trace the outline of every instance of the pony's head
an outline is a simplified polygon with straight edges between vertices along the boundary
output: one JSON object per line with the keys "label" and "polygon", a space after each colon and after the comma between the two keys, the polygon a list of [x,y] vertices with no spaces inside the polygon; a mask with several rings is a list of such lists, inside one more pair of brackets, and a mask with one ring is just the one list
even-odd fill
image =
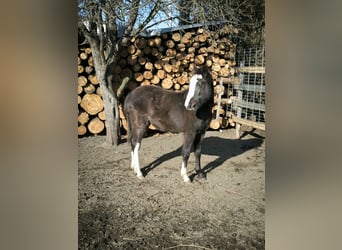
{"label": "pony's head", "polygon": [[195,68],[192,76],[190,80],[188,93],[187,94],[184,105],[187,110],[198,110],[202,105],[212,101],[213,97],[213,93],[212,78],[208,68],[205,66],[201,66],[203,67]]}

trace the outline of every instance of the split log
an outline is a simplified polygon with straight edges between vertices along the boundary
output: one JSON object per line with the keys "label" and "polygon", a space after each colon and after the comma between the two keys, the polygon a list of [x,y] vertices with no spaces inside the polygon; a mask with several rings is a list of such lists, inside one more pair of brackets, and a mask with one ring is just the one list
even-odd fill
{"label": "split log", "polygon": [[207,34],[202,33],[202,34],[197,35],[195,38],[195,40],[200,42],[203,43],[208,39],[208,38]]}
{"label": "split log", "polygon": [[80,74],[84,72],[84,67],[82,65],[78,65],[78,73]]}
{"label": "split log", "polygon": [[220,128],[220,118],[218,119],[212,119],[209,126],[211,129],[216,130]]}
{"label": "split log", "polygon": [[224,77],[228,77],[230,72],[226,67],[224,67],[220,69],[219,72],[219,76]]}
{"label": "split log", "polygon": [[94,93],[96,89],[94,85],[93,84],[89,84],[85,86],[84,85],[83,89],[85,93],[90,94]]}
{"label": "split log", "polygon": [[100,86],[96,88],[96,94],[100,96],[101,98],[102,96],[102,88]]}
{"label": "split log", "polygon": [[145,66],[145,69],[151,71],[153,68],[153,63],[149,62],[146,62],[144,66]]}
{"label": "split log", "polygon": [[134,74],[134,79],[138,82],[142,82],[144,79],[144,75],[142,73],[138,72]]}
{"label": "split log", "polygon": [[198,54],[206,54],[207,52],[207,48],[206,47],[202,47],[198,49]]}
{"label": "split log", "polygon": [[167,40],[166,42],[166,46],[171,49],[175,46],[175,44],[173,40]]}
{"label": "split log", "polygon": [[195,63],[196,65],[200,65],[204,64],[205,60],[204,56],[201,54],[199,56],[198,54],[195,58]]}
{"label": "split log", "polygon": [[82,93],[83,89],[79,84],[77,87],[77,93],[80,94]]}
{"label": "split log", "polygon": [[81,98],[78,94],[78,104],[82,103],[81,102]]}
{"label": "split log", "polygon": [[193,47],[189,47],[188,49],[188,53],[194,53],[196,49]]}
{"label": "split log", "polygon": [[161,41],[162,41],[160,37],[156,37],[155,39],[154,37],[154,43],[156,47],[159,47],[161,45]]}
{"label": "split log", "polygon": [[78,122],[82,125],[86,124],[89,120],[89,114],[86,112],[81,112],[78,116]]}
{"label": "split log", "polygon": [[147,38],[146,44],[147,42],[148,47],[154,47],[155,45],[154,39],[150,39],[152,38],[148,39]]}
{"label": "split log", "polygon": [[131,55],[127,57],[127,62],[128,64],[133,66],[133,65],[137,63],[137,61],[138,57],[135,55]]}
{"label": "split log", "polygon": [[100,96],[99,96],[95,94],[85,94],[80,104],[83,109],[88,113],[92,115],[95,115],[100,112],[103,108],[103,102]]}
{"label": "split log", "polygon": [[222,67],[226,65],[226,60],[222,58],[220,60],[219,58],[218,64]]}
{"label": "split log", "polygon": [[81,52],[79,56],[82,60],[86,60],[88,57],[87,53],[83,52],[82,53]]}
{"label": "split log", "polygon": [[91,74],[94,70],[94,67],[93,66],[89,66],[89,65],[84,68],[86,69],[84,69],[87,74]]}
{"label": "split log", "polygon": [[78,85],[82,87],[86,85],[88,80],[87,79],[86,77],[82,75],[83,76],[78,76]]}
{"label": "split log", "polygon": [[134,55],[138,56],[139,57],[143,57],[144,55],[144,49],[137,49]]}
{"label": "split log", "polygon": [[162,88],[167,89],[171,89],[173,85],[172,79],[168,78],[164,78],[166,79],[163,79],[161,84]]}
{"label": "split log", "polygon": [[102,121],[97,117],[93,118],[88,124],[88,126],[87,126],[89,131],[94,134],[98,134],[102,132],[103,131],[105,126],[104,127],[104,122]]}
{"label": "split log", "polygon": [[158,70],[157,73],[158,78],[160,79],[164,79],[166,76],[166,74],[164,70]]}
{"label": "split log", "polygon": [[172,40],[176,42],[179,42],[181,40],[181,36],[180,33],[173,33],[172,36]]}
{"label": "split log", "polygon": [[173,83],[173,88],[176,90],[180,90],[181,89],[181,85],[179,83],[175,83],[174,85]]}
{"label": "split log", "polygon": [[100,119],[104,121],[106,120],[105,117],[105,111],[104,110],[98,113],[99,120]]}
{"label": "split log", "polygon": [[182,43],[178,44],[177,43],[177,47],[178,51],[183,52],[186,50],[186,45]]}
{"label": "split log", "polygon": [[172,70],[172,66],[171,65],[166,63],[166,64],[163,65],[163,70],[164,68],[165,72],[170,73]]}
{"label": "split log", "polygon": [[153,75],[153,78],[151,79],[151,83],[155,85],[158,84],[159,84],[160,80],[161,79],[157,76],[159,75]]}
{"label": "split log", "polygon": [[197,34],[203,34],[204,33],[204,29],[202,28],[198,28],[197,30]]}
{"label": "split log", "polygon": [[215,63],[214,63],[211,68],[212,71],[219,72],[221,68],[219,64]]}
{"label": "split log", "polygon": [[88,79],[92,84],[97,85],[99,84],[99,82],[96,76],[97,75],[90,75],[89,74]]}
{"label": "split log", "polygon": [[150,71],[144,71],[143,75],[144,79],[145,79],[149,80],[153,78],[153,73]]}
{"label": "split log", "polygon": [[127,50],[129,54],[133,55],[136,51],[136,47],[133,45],[129,45],[131,46],[128,46]]}
{"label": "split log", "polygon": [[188,82],[188,77],[186,76],[181,75],[181,77],[180,75],[177,79],[177,82],[178,84],[183,85]]}
{"label": "split log", "polygon": [[174,49],[167,49],[166,52],[166,56],[169,57],[174,57],[177,53],[178,52]]}
{"label": "split log", "polygon": [[157,60],[154,64],[154,67],[159,70],[163,68],[163,64],[164,64],[161,60]]}
{"label": "split log", "polygon": [[80,125],[79,127],[78,125],[78,135],[81,136],[85,135],[87,133],[87,129],[84,125]]}
{"label": "split log", "polygon": [[151,81],[147,79],[144,79],[141,83],[140,85],[143,86],[151,85]]}
{"label": "split log", "polygon": [[85,53],[90,54],[92,53],[91,48],[85,48]]}
{"label": "split log", "polygon": [[206,67],[207,65],[210,69],[212,65],[212,61],[210,60],[206,60]]}
{"label": "split log", "polygon": [[94,66],[94,63],[93,58],[91,55],[88,59],[88,61],[87,61],[89,66]]}

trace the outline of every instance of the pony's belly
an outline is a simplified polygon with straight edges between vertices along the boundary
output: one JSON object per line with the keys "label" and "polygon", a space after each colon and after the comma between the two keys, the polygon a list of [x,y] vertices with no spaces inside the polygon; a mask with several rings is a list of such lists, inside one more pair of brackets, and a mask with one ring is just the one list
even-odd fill
{"label": "pony's belly", "polygon": [[179,133],[183,131],[183,127],[173,123],[173,122],[162,121],[160,120],[150,120],[150,122],[156,129],[160,131],[165,132]]}

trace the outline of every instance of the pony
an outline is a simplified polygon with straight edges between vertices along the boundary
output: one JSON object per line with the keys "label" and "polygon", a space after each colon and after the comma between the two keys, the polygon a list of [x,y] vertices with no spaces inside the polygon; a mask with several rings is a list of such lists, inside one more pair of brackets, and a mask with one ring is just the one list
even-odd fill
{"label": "pony", "polygon": [[139,151],[142,139],[150,123],[161,132],[183,133],[184,137],[182,149],[182,157],[181,172],[184,182],[191,181],[187,174],[187,165],[190,154],[193,151],[195,155],[195,168],[196,172],[200,178],[204,178],[205,176],[201,169],[200,159],[201,153],[201,146],[205,133],[209,126],[212,116],[213,97],[214,93],[211,73],[207,66],[203,66],[194,68],[189,84],[189,89],[179,92],[164,89],[160,87],[151,85],[138,87],[129,93],[125,99],[124,104],[124,113],[126,117],[128,125],[128,141],[131,146],[131,167],[134,171],[139,179],[144,178],[140,168],[139,157]]}

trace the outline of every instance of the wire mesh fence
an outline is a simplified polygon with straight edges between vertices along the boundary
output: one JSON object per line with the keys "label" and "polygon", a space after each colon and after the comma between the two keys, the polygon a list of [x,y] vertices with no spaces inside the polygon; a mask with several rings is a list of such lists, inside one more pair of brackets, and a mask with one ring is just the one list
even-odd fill
{"label": "wire mesh fence", "polygon": [[231,81],[227,86],[228,105],[226,105],[226,114],[231,117],[238,125],[238,130],[240,125],[238,124],[246,124],[258,128],[265,129],[265,51],[264,46],[259,48],[252,48],[243,50],[241,53],[237,54],[235,59],[237,67],[236,70],[237,81]]}

